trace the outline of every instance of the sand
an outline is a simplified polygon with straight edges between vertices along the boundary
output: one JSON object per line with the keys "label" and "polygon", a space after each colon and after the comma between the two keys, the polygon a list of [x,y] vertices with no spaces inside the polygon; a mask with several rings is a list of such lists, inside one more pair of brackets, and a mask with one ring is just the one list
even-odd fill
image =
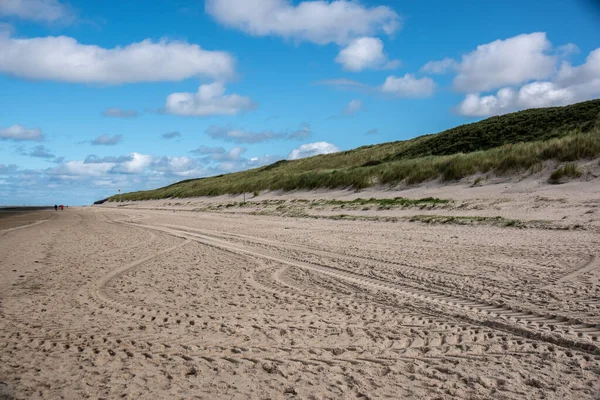
{"label": "sand", "polygon": [[[251,205],[224,207],[242,198],[168,200],[82,208],[33,215],[19,226],[0,226],[0,398],[58,398],[351,399],[356,398],[597,399],[600,392],[600,253],[598,181],[539,187],[527,182],[471,188],[467,186],[431,187],[399,192],[261,194]],[[330,205],[296,201],[305,198],[431,197],[452,198],[451,204],[422,209],[417,207],[340,209]],[[427,223],[409,220],[414,215],[494,216],[537,222],[520,228],[491,222]],[[333,218],[341,212],[355,219]]]}

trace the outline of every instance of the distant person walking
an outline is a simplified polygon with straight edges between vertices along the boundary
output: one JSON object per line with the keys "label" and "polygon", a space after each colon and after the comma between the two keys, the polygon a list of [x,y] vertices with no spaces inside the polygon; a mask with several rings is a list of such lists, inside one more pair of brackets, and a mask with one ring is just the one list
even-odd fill
{"label": "distant person walking", "polygon": [[56,212],[58,209],[58,205],[55,205],[54,207]]}

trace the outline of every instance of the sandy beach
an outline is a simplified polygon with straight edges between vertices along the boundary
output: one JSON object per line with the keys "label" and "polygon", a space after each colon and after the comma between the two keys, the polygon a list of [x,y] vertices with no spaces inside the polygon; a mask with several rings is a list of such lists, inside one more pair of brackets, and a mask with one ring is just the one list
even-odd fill
{"label": "sandy beach", "polygon": [[[241,197],[167,200],[38,212],[0,227],[0,398],[56,398],[351,399],[356,398],[597,399],[600,392],[600,204],[597,185],[588,182],[538,187],[530,181],[474,188],[433,186],[401,192],[263,194],[240,205]],[[415,199],[429,196],[451,200],[444,204],[389,207],[332,203],[325,200],[399,196]]]}

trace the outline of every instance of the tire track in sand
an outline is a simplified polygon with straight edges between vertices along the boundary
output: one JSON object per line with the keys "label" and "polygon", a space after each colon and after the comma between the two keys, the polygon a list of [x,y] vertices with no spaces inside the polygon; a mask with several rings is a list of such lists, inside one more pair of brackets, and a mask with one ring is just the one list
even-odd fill
{"label": "tire track in sand", "polygon": [[468,320],[472,323],[482,325],[528,338],[532,338],[565,347],[573,348],[594,354],[600,354],[600,344],[597,339],[600,334],[600,326],[584,323],[550,315],[537,314],[526,310],[508,307],[489,302],[487,303],[463,297],[441,293],[426,289],[390,282],[338,268],[272,254],[266,251],[251,249],[217,238],[159,226],[122,222],[120,223],[161,231],[179,237],[184,237],[214,247],[237,254],[244,254],[322,273],[338,279],[342,279],[370,287],[374,289],[397,293],[427,303],[433,303],[449,310],[448,314]]}

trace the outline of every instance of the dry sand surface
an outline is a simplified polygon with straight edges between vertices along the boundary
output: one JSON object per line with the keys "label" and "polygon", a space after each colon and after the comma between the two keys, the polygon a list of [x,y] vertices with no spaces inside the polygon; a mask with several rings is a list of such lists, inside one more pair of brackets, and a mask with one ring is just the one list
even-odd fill
{"label": "dry sand surface", "polygon": [[[394,220],[328,218],[340,214],[339,206],[296,201],[310,194],[258,197],[252,206],[217,207],[204,198],[128,204],[124,207],[93,207],[36,213],[19,229],[0,227],[0,398],[60,398],[349,399],[353,398],[600,399],[600,250],[598,189],[590,182],[585,186],[563,186],[536,193],[496,185],[496,192],[483,188],[428,188],[420,192],[351,194],[335,193],[320,197],[435,196],[454,199],[450,204],[428,207],[351,207],[346,216],[397,216]],[[408,218],[413,215],[496,216],[540,221],[520,228],[492,221],[425,223]],[[212,199],[222,205],[238,199]],[[284,200],[278,206],[265,201]]]}

